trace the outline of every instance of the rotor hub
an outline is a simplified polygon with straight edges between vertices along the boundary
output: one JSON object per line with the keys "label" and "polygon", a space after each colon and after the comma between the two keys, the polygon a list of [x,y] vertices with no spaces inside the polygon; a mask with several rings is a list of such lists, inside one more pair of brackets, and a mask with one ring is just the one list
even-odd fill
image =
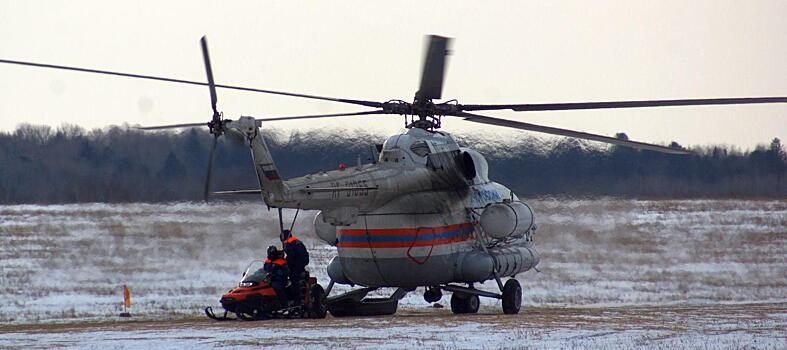
{"label": "rotor hub", "polygon": [[220,119],[214,119],[207,123],[207,125],[209,128],[209,132],[214,135],[216,136],[220,136],[223,134],[224,130],[224,122],[223,120],[219,118]]}
{"label": "rotor hub", "polygon": [[400,114],[411,119],[405,123],[406,128],[421,128],[427,130],[439,129],[441,126],[441,117],[448,115],[456,115],[462,112],[462,106],[456,100],[452,100],[436,104],[431,100],[419,100],[417,96],[413,103],[409,103],[401,100],[391,100],[382,104],[383,112],[387,114]]}

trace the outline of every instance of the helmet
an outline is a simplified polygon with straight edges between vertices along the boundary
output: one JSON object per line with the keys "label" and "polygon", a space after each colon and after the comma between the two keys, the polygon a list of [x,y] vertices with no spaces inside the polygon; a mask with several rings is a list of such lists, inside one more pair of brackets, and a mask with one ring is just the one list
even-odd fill
{"label": "helmet", "polygon": [[280,240],[283,242],[287,240],[287,239],[291,237],[291,231],[288,229],[284,229],[280,234]]}
{"label": "helmet", "polygon": [[274,259],[278,258],[280,252],[276,246],[275,246],[272,245],[267,248],[267,255],[268,259]]}

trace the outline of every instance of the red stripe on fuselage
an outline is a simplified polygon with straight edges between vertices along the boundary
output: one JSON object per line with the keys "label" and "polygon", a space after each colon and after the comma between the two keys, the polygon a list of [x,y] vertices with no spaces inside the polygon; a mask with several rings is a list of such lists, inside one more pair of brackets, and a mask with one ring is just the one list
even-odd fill
{"label": "red stripe on fuselage", "polygon": [[450,244],[462,242],[472,239],[472,236],[467,236],[463,237],[459,237],[444,239],[440,239],[424,241],[406,242],[339,242],[336,247],[347,248],[399,248],[420,247],[438,245]]}

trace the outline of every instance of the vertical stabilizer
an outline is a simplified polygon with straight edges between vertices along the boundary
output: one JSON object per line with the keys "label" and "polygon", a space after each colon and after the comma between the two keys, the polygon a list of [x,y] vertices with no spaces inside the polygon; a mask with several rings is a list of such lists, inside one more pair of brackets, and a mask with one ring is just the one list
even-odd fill
{"label": "vertical stabilizer", "polygon": [[280,207],[285,200],[288,190],[286,185],[281,178],[277,168],[274,163],[272,156],[265,142],[254,118],[250,117],[242,117],[237,121],[232,121],[227,128],[241,134],[248,140],[250,145],[252,158],[260,186],[263,199],[268,206]]}

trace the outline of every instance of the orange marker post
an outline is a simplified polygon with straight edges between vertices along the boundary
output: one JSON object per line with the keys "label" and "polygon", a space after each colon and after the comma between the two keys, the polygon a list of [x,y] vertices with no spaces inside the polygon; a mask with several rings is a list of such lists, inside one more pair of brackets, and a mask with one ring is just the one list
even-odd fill
{"label": "orange marker post", "polygon": [[131,304],[130,289],[124,284],[123,286],[124,300],[123,304],[124,308],[123,312],[118,316],[122,317],[131,317],[131,315],[128,311],[131,306]]}

